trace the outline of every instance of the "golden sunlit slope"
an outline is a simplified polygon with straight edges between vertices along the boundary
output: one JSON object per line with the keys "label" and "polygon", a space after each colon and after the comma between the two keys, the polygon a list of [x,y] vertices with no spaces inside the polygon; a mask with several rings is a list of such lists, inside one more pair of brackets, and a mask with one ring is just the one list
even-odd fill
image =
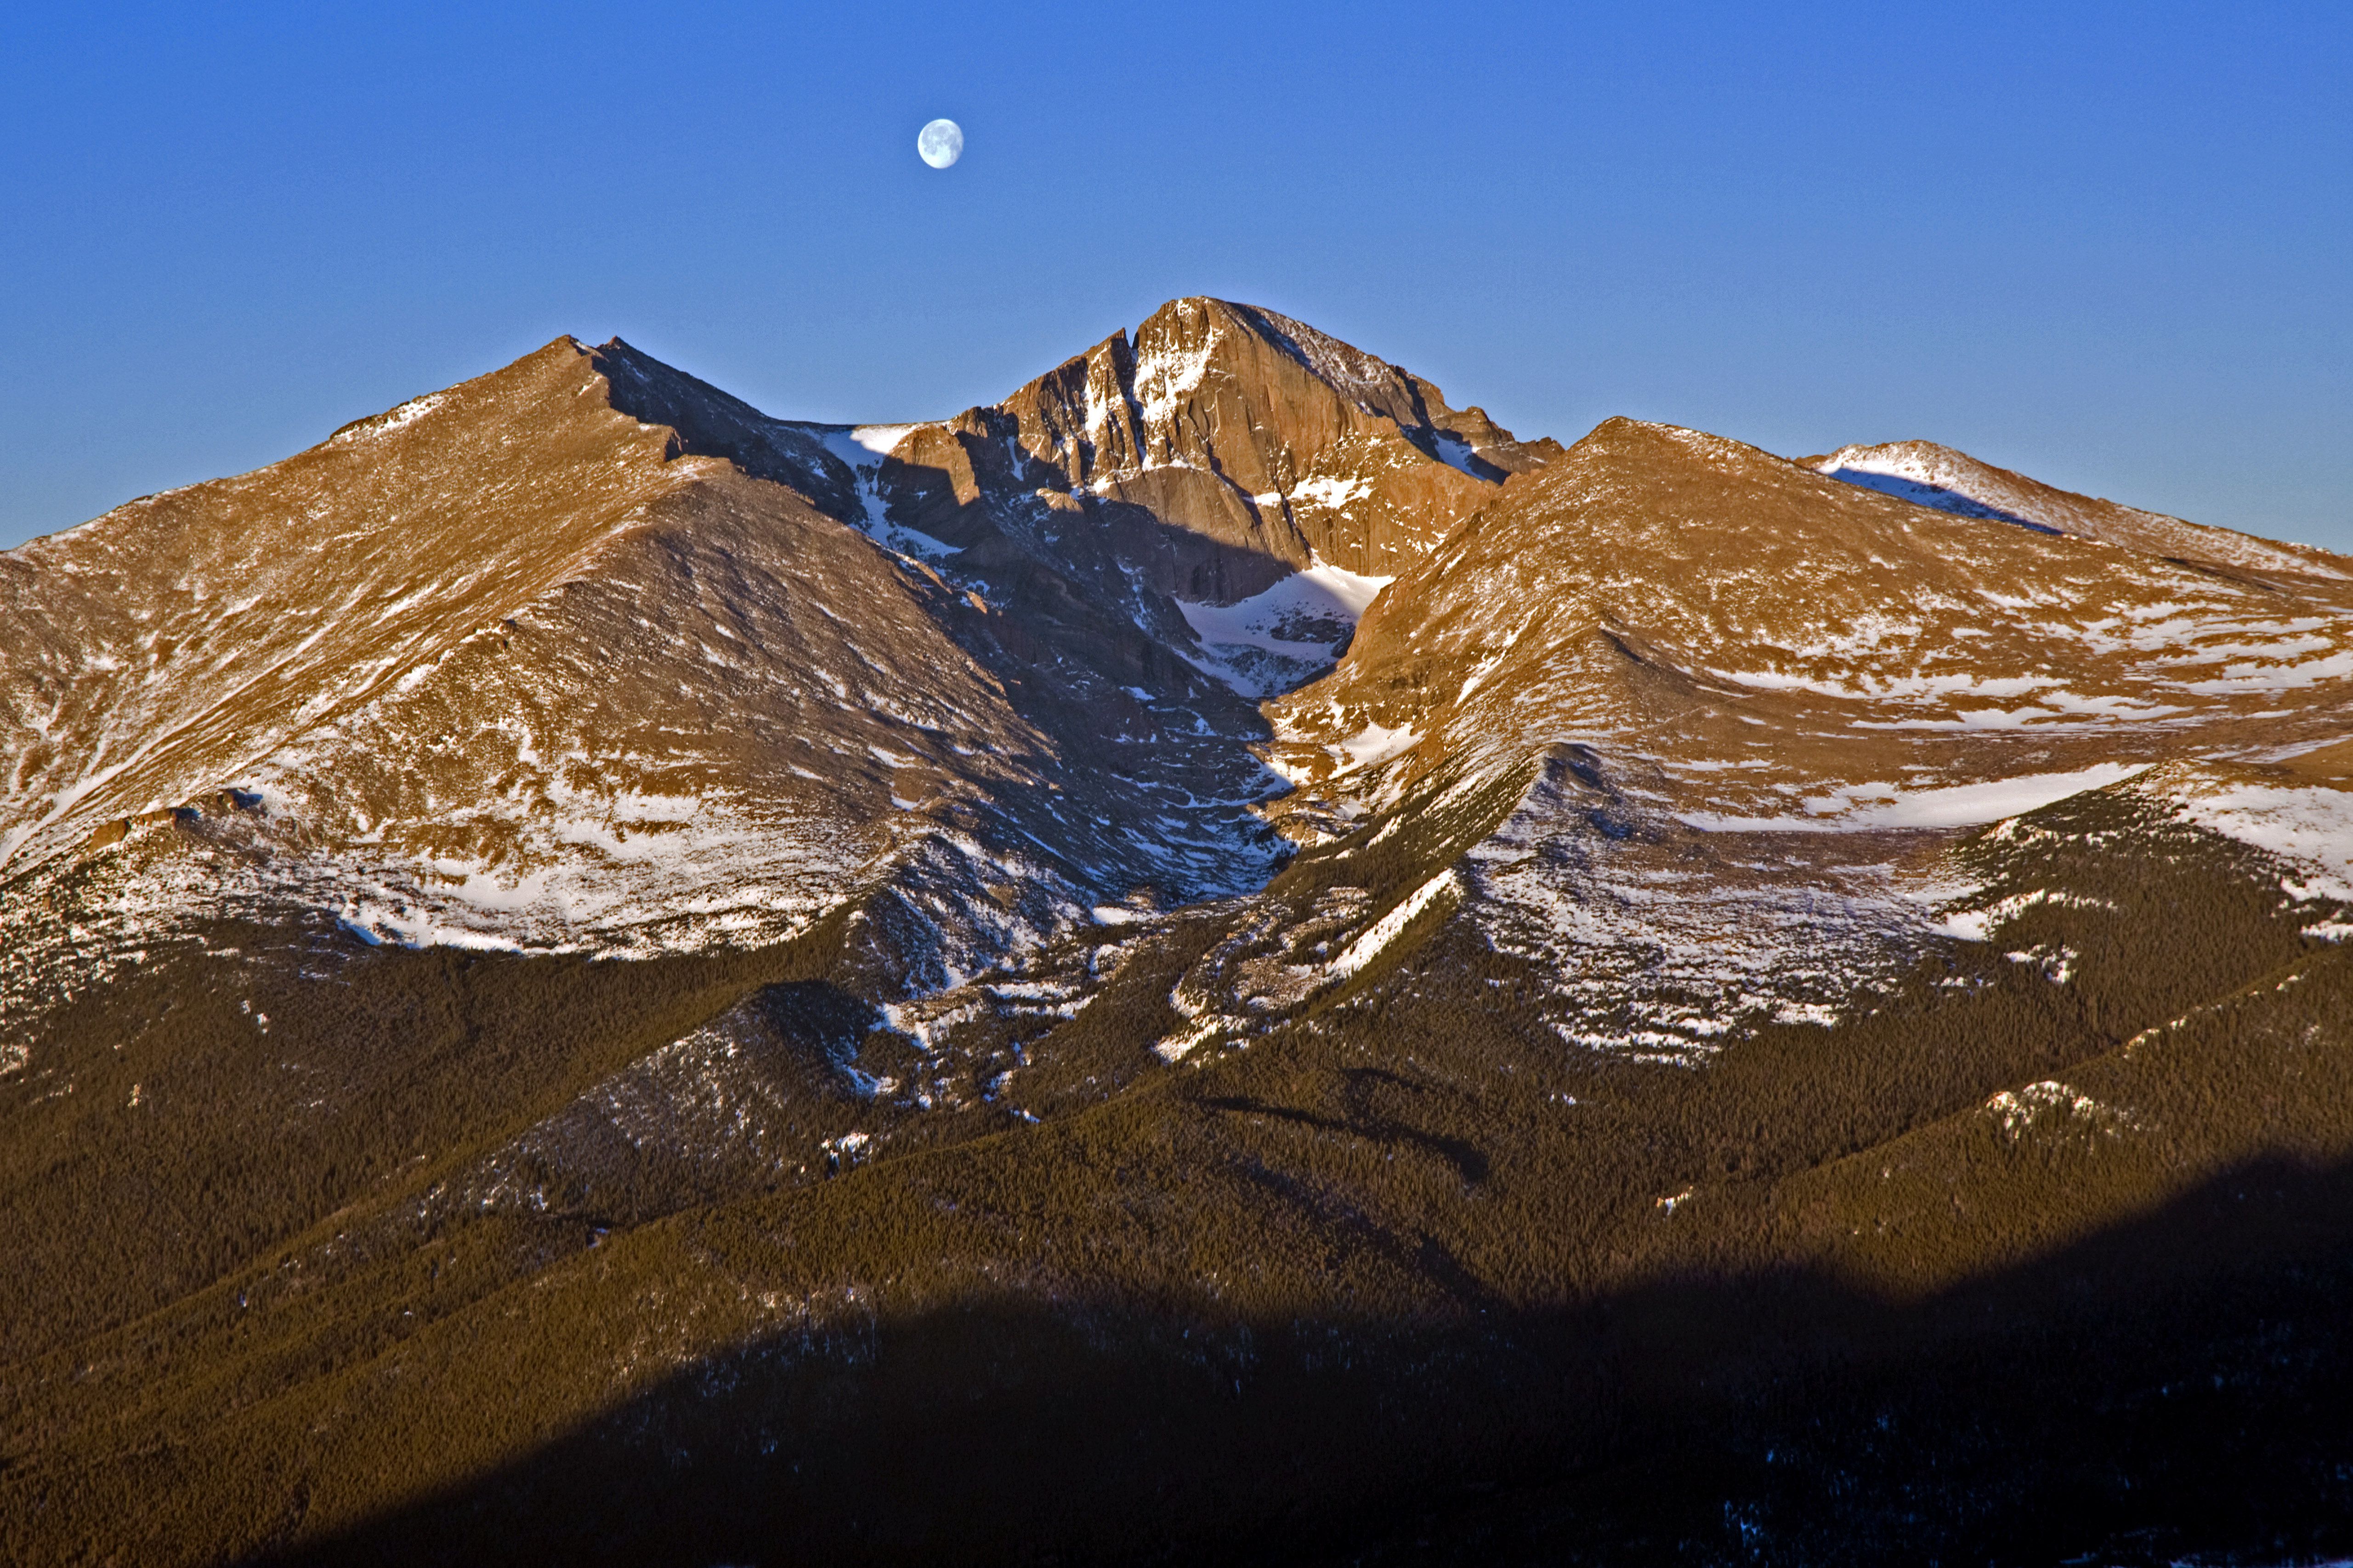
{"label": "golden sunlit slope", "polygon": [[18,865],[59,863],[139,833],[181,850],[132,867],[57,918],[132,945],[179,918],[273,907],[324,910],[367,940],[497,947],[670,948],[771,941],[917,850],[1003,878],[969,830],[996,783],[1031,784],[1051,749],[955,633],[987,612],[920,564],[881,552],[793,489],[714,458],[680,455],[680,434],[615,409],[609,374],[636,356],[562,342],[494,375],[409,405],[261,473],[143,502],[8,558],[18,678],[9,831]]}
{"label": "golden sunlit slope", "polygon": [[[1562,995],[1556,1025],[1568,1039],[1676,1052],[1707,1048],[1760,1019],[1837,1016],[1937,935],[1949,888],[1926,855],[1955,829],[1999,819],[2169,759],[2277,756],[2343,736],[2353,662],[2353,595],[2334,573],[2253,579],[2107,544],[1926,509],[1825,478],[1754,448],[1688,430],[1613,419],[1543,470],[1515,481],[1376,602],[1335,671],[1272,702],[1270,761],[1300,787],[1268,809],[1296,841],[1379,845],[1436,812],[1487,835],[1452,870],[1414,890],[1435,907],[1464,899],[1491,942],[1541,963]],[[1472,823],[1472,805],[1499,789],[1518,802]]]}
{"label": "golden sunlit slope", "polygon": [[1919,788],[2204,750],[2284,746],[2339,732],[2353,662],[2353,590],[2337,572],[2253,582],[2105,543],[1943,514],[1820,478],[1759,450],[1696,432],[1613,419],[1483,510],[1376,605],[1338,670],[1276,704],[1280,758],[1304,781],[1340,773],[1381,734],[1415,737],[1380,745],[1423,771],[1447,757],[1581,741],[1653,769],[1688,808],[1737,816],[1848,815],[1844,804],[1802,806],[1801,800],[1873,784],[1889,799]]}
{"label": "golden sunlit slope", "polygon": [[667,435],[613,410],[590,353],[565,339],[503,370],[347,427],[312,449],[257,472],[140,500],[90,522],[0,556],[0,656],[8,666],[0,743],[11,762],[0,806],[0,840],[11,861],[48,857],[79,840],[96,822],[171,805],[218,784],[319,719],[385,692],[474,634],[582,573],[656,500],[692,481],[698,468],[665,464]]}

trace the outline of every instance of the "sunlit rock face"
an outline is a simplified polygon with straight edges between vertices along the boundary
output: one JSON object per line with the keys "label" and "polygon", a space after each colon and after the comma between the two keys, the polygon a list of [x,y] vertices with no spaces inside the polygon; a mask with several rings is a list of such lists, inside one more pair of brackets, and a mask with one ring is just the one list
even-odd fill
{"label": "sunlit rock face", "polygon": [[[759,948],[855,910],[871,972],[902,1001],[958,990],[1123,910],[1149,919],[1205,900],[1253,896],[1301,846],[1389,842],[1413,824],[1464,858],[1445,898],[1499,946],[1546,967],[1562,1037],[1703,1051],[1764,1019],[1831,1016],[1939,931],[1934,882],[1913,875],[1935,837],[2173,759],[2262,759],[2336,738],[2352,661],[2347,579],[2334,558],[2074,496],[1921,442],[1791,461],[1691,430],[1612,419],[1570,448],[1518,440],[1410,373],[1270,310],[1195,298],[1176,300],[988,406],[934,422],[839,427],[779,422],[623,344],[556,343],[503,370],[358,423],[272,468],[144,500],[5,557],[7,773],[0,835],[22,910],[2,985],[16,1011],[192,919],[307,910],[362,942],[615,955]],[[1756,939],[1734,960],[1716,935],[1735,927]]]}
{"label": "sunlit rock face", "polygon": [[1080,570],[1115,561],[1124,577],[1194,603],[1225,605],[1262,592],[1284,574],[1320,562],[1359,576],[1382,578],[1424,552],[1508,478],[1558,455],[1556,442],[1519,443],[1474,408],[1457,413],[1430,383],[1283,316],[1214,300],[1180,300],[1028,384],[999,405],[936,422],[828,433],[830,447],[856,471],[873,527],[916,533],[965,551],[1018,531],[1052,534],[1057,562]]}

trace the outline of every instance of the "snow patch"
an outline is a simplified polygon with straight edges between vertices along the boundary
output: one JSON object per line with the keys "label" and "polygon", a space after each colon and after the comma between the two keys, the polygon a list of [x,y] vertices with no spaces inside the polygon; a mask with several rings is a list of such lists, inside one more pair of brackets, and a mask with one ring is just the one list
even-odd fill
{"label": "snow patch", "polygon": [[2166,792],[2184,817],[2200,826],[2270,854],[2300,869],[2301,879],[2282,885],[2292,896],[2353,901],[2353,794],[2327,787],[2235,784],[2202,788],[2192,786]]}
{"label": "snow patch", "polygon": [[429,414],[446,401],[447,394],[435,394],[411,400],[373,418],[362,421],[336,434],[331,440],[335,444],[343,444],[388,434],[413,423]]}
{"label": "snow patch", "polygon": [[1441,899],[1460,900],[1463,893],[1462,886],[1451,868],[1423,884],[1366,930],[1328,966],[1327,974],[1334,979],[1344,979],[1359,972],[1390,944],[1422,912]]}
{"label": "snow patch", "polygon": [[2111,910],[2116,907],[2105,900],[2049,889],[2035,889],[2007,898],[1979,909],[1954,910],[1928,929],[1935,933],[1971,942],[1989,941],[1991,932],[2034,907],[2044,905]]}
{"label": "snow patch", "polygon": [[2042,1080],[2017,1090],[1998,1092],[1986,1102],[1983,1112],[1997,1122],[2003,1136],[2013,1144],[2040,1124],[2112,1134],[2138,1129],[2139,1123],[2133,1116],[2105,1105],[2058,1080]]}
{"label": "snow patch", "polygon": [[1200,385],[1218,339],[1213,331],[1198,348],[1170,352],[1157,350],[1139,357],[1134,369],[1134,383],[1143,419],[1150,425],[1165,425],[1171,419],[1184,396]]}
{"label": "snow patch", "polygon": [[430,913],[410,906],[390,907],[355,899],[346,903],[338,919],[343,929],[372,946],[395,945],[413,949],[442,947],[471,951],[519,953],[528,951],[520,943],[506,938],[436,920]]}
{"label": "snow patch", "polygon": [[820,445],[852,471],[860,513],[850,523],[876,542],[899,553],[929,562],[943,561],[958,553],[957,548],[923,532],[892,521],[876,483],[883,460],[909,433],[922,426],[913,425],[822,428],[816,431]]}
{"label": "snow patch", "polygon": [[1332,749],[1345,758],[1345,766],[1339,771],[1345,773],[1377,765],[1393,759],[1419,743],[1422,737],[1410,727],[1387,728],[1376,722],[1368,722],[1362,731],[1338,742]]}
{"label": "snow patch", "polygon": [[867,451],[881,456],[887,456],[893,452],[910,433],[922,426],[918,424],[856,426],[848,431],[849,440]]}
{"label": "snow patch", "polygon": [[1312,503],[1335,510],[1341,510],[1352,501],[1369,494],[1372,489],[1371,481],[1363,479],[1343,479],[1318,477],[1301,481],[1293,488],[1292,499],[1295,500],[1303,498]]}
{"label": "snow patch", "polygon": [[1472,465],[1479,460],[1473,447],[1455,437],[1442,433],[1435,436],[1434,444],[1440,460],[1473,478],[1483,478]]}
{"label": "snow patch", "polygon": [[1365,576],[1318,560],[1258,595],[1225,606],[1177,599],[1175,603],[1205,651],[1197,666],[1243,695],[1262,700],[1296,687],[1331,668],[1366,607],[1393,578]]}
{"label": "snow patch", "polygon": [[1978,826],[2031,811],[2083,792],[2109,785],[2145,772],[2148,764],[2102,763],[2077,772],[2022,775],[2014,778],[1897,794],[1894,799],[1831,814],[1795,817],[1748,817],[1694,812],[1678,815],[1677,821],[1708,832],[1842,832],[1905,828],[1932,828]]}

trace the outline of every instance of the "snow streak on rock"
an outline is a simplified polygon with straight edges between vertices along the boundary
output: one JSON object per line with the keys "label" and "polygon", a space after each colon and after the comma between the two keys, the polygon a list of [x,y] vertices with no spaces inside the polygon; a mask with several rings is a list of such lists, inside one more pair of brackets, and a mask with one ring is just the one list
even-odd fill
{"label": "snow streak on rock", "polygon": [[1626,800],[1598,794],[1564,768],[1538,784],[1496,832],[1470,853],[1479,896],[1472,911],[1493,946],[1529,960],[1547,975],[1558,1003],[1557,1031],[1571,1043],[1675,1060],[1705,1053],[1764,1022],[1829,1024],[1885,984],[1925,947],[1929,918],[1920,900],[1923,879],[1902,874],[1897,861],[1908,847],[1882,835],[1795,841],[1780,835],[1698,832]]}

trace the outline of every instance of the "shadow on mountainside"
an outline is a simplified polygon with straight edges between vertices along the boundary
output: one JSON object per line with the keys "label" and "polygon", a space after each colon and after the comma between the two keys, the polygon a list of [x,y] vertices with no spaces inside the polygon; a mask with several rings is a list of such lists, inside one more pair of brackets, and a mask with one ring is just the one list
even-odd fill
{"label": "shadow on mountainside", "polygon": [[[890,522],[951,547],[953,555],[898,556],[907,572],[929,580],[923,602],[939,628],[996,680],[1014,712],[1050,747],[1047,787],[996,798],[1003,819],[982,832],[993,849],[1028,857],[1041,849],[1071,882],[1114,900],[1145,888],[1161,902],[1181,902],[1250,890],[1278,870],[1289,851],[1248,805],[1287,788],[1251,751],[1272,734],[1256,702],[1211,673],[1188,650],[1197,641],[1172,595],[1228,602],[1260,592],[1293,573],[1293,563],[1247,540],[1217,538],[1128,500],[1054,493],[1038,487],[1064,477],[1019,448],[1010,415],[972,409],[939,432],[935,463],[887,456],[871,473],[872,493],[808,428],[778,421],[617,341],[590,353],[622,413],[673,430],[672,455],[723,458],[754,478],[786,487],[849,529],[878,532],[869,500],[882,506]],[[1213,492],[1257,520],[1252,501],[1225,479],[1192,474]]]}
{"label": "shadow on mountainside", "polygon": [[[936,462],[884,455],[874,468],[875,499],[885,503],[892,522],[911,527],[969,554],[980,569],[1012,566],[1066,584],[1073,574],[1098,579],[1086,586],[1127,601],[1120,566],[1141,567],[1156,589],[1223,603],[1258,594],[1296,568],[1280,552],[1213,535],[1163,517],[1147,505],[1085,493],[1042,498],[1040,485],[1069,487],[1069,475],[1021,448],[1019,419],[1001,409],[969,409],[938,429]],[[846,467],[804,427],[771,418],[748,405],[616,341],[590,353],[592,361],[611,384],[613,407],[642,422],[671,427],[673,456],[721,457],[754,477],[789,486],[850,527],[862,527],[866,503]],[[1216,512],[1221,501],[1243,526],[1282,518],[1219,471],[1193,477],[1203,493],[1180,498]],[[1050,531],[1077,526],[1085,518],[1082,536],[1056,535],[1050,562],[1008,524],[1023,522]],[[1050,587],[1038,595],[1032,607],[1051,613],[1055,595]],[[1033,503],[1022,520],[1001,515],[1006,506]],[[1089,605],[1076,625],[1104,617],[1103,611]]]}
{"label": "shadow on mountainside", "polygon": [[825,1334],[773,1339],[681,1372],[606,1417],[473,1484],[269,1560],[279,1564],[471,1560],[657,1563],[1219,1561],[1766,1563],[2169,1561],[2201,1552],[2255,1562],[2353,1545],[2353,1372],[2341,1305],[2353,1281],[2353,1170],[2271,1160],[2237,1168],[2165,1206],[2042,1258],[1905,1305],[1800,1268],[1746,1277],[1674,1279],[1546,1311],[1513,1312],[1472,1298],[1420,1321],[1335,1316],[1225,1322],[1082,1300],[976,1299],[913,1317],[868,1316]]}
{"label": "shadow on mountainside", "polygon": [[[2143,1531],[2166,1552],[2326,1543],[2353,1468],[2340,1311],[2353,1272],[2348,960],[2221,847],[2169,854],[2114,796],[2049,807],[2005,886],[2053,889],[2003,940],[2064,944],[2077,970],[2063,987],[1988,943],[1930,953],[1877,1010],[1833,1028],[1777,1024],[1725,1048],[1704,1070],[1558,1047],[1523,967],[1447,919],[1274,1035],[1173,1069],[1148,1044],[1176,1025],[1172,988],[1227,939],[1217,919],[1182,920],[1038,1049],[1045,1083],[1007,1106],[975,1102],[927,1132],[837,1088],[872,1004],[839,979],[828,939],[725,969],[372,954],[318,997],[337,1010],[305,1045],[290,994],[266,994],[275,1033],[216,1058],[226,1098],[434,997],[450,1016],[309,1149],[273,1117],[205,1119],[286,1187],[307,1160],[316,1225],[297,1248],[1,1381],[0,1554],[216,1562],[278,1547],[292,1561],[970,1561],[1341,1557],[1635,1561],[2052,1560]],[[120,1173],[165,1173],[179,1037],[133,1043],[103,1087],[121,1135],[109,1162],[26,1173],[59,1241],[23,1273],[55,1278],[71,1214],[105,1215]],[[754,1023],[641,1080],[566,1041],[606,1013],[618,1031],[722,1004]],[[223,1172],[184,1148],[178,1191],[216,1202]],[[1312,851],[1285,873],[1284,898],[1338,867]],[[159,1226],[150,1202],[108,1233],[126,1247]],[[123,1107],[134,1073],[157,1101]]]}

